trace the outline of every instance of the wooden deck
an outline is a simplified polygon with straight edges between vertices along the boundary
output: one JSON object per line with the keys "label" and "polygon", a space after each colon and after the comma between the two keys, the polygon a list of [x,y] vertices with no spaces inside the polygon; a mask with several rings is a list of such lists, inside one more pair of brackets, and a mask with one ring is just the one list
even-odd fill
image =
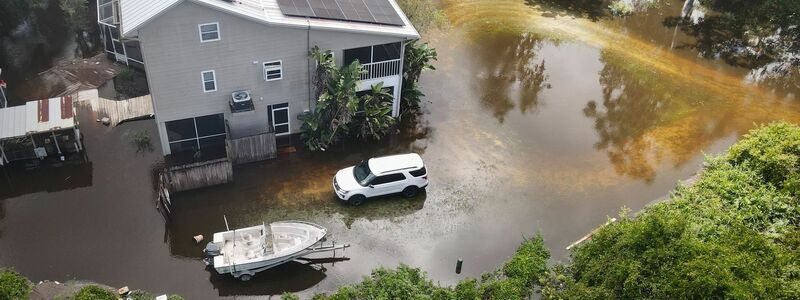
{"label": "wooden deck", "polygon": [[233,164],[241,164],[269,159],[276,157],[276,143],[274,133],[262,133],[264,134],[253,135],[235,139],[228,139],[226,142],[228,156]]}
{"label": "wooden deck", "polygon": [[154,113],[153,103],[150,95],[146,95],[142,96],[124,100],[111,100],[99,97],[98,97],[91,101],[92,109],[98,113],[98,118],[107,117],[110,119],[110,125],[115,126],[125,121],[148,117],[152,117]]}

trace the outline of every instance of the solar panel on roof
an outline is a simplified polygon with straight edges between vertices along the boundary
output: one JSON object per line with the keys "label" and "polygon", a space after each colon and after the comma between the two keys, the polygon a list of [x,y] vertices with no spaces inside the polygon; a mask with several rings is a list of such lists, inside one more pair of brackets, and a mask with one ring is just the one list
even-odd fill
{"label": "solar panel on roof", "polygon": [[395,10],[387,0],[363,0],[368,8],[375,19],[377,23],[397,25],[404,25],[402,20]]}
{"label": "solar panel on roof", "polygon": [[359,22],[402,26],[405,24],[388,0],[277,0],[280,8],[283,14],[289,16],[312,17],[316,18]]}
{"label": "solar panel on roof", "polygon": [[341,7],[348,20],[364,22],[372,23],[376,22],[365,3],[361,0],[338,0]]}
{"label": "solar panel on roof", "polygon": [[313,11],[318,18],[341,20],[345,19],[345,15],[343,14],[336,1],[337,0],[307,0],[310,4]]}
{"label": "solar panel on roof", "polygon": [[315,15],[310,6],[308,0],[278,0],[278,4],[283,14],[291,16],[307,16],[314,17]]}

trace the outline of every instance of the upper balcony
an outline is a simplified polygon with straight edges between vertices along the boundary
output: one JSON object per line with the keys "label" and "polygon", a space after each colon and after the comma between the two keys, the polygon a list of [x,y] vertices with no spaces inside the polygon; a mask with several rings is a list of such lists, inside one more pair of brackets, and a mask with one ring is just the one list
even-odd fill
{"label": "upper balcony", "polygon": [[398,42],[386,44],[369,46],[344,50],[344,64],[347,65],[357,60],[361,63],[365,73],[360,75],[360,80],[367,80],[393,76],[399,76],[402,72],[402,43]]}
{"label": "upper balcony", "polygon": [[391,59],[393,60],[382,61],[364,64],[362,65],[364,72],[360,76],[360,80],[366,80],[399,75],[401,74],[402,67],[402,63],[401,59]]}

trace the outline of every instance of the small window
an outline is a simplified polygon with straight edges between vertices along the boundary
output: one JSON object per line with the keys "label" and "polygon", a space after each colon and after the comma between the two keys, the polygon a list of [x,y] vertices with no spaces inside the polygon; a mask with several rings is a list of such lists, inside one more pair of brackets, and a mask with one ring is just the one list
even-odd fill
{"label": "small window", "polygon": [[420,169],[416,170],[410,172],[411,175],[415,177],[420,177],[426,175],[426,169],[424,166]]}
{"label": "small window", "polygon": [[216,41],[220,40],[219,27],[219,23],[214,23],[200,24],[199,27],[199,31],[201,42],[207,42]]}
{"label": "small window", "polygon": [[401,181],[407,178],[401,173],[397,173],[399,174],[393,174],[381,176],[377,176],[371,183],[373,185],[377,185],[391,183]]}
{"label": "small window", "polygon": [[290,128],[289,107],[287,102],[282,104],[276,104],[271,106],[272,114],[272,122],[274,131],[276,136],[281,135],[290,134]]}
{"label": "small window", "polygon": [[271,81],[278,80],[282,79],[282,61],[273,61],[271,62],[267,62],[263,63],[264,75],[264,81]]}
{"label": "small window", "polygon": [[212,92],[217,90],[215,74],[215,71],[211,70],[207,71],[205,71],[201,72],[201,77],[203,85],[204,92]]}

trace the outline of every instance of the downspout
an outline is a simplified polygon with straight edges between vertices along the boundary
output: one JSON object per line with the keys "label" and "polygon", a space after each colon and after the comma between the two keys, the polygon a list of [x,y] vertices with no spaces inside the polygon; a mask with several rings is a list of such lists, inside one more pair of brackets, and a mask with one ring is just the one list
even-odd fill
{"label": "downspout", "polygon": [[402,40],[401,54],[400,52],[401,57],[400,66],[400,79],[399,79],[397,95],[399,96],[394,99],[395,103],[396,103],[393,107],[393,111],[392,113],[393,117],[397,118],[400,116],[400,112],[402,100],[402,90],[404,78],[405,49],[407,43],[407,39]]}
{"label": "downspout", "polygon": [[310,32],[311,28],[310,21],[308,17],[306,17],[307,25],[307,49],[306,53],[307,57],[307,66],[308,82],[307,86],[308,94],[308,109],[310,113],[312,109],[312,103],[313,99],[312,92],[312,74],[311,70],[310,47]]}

